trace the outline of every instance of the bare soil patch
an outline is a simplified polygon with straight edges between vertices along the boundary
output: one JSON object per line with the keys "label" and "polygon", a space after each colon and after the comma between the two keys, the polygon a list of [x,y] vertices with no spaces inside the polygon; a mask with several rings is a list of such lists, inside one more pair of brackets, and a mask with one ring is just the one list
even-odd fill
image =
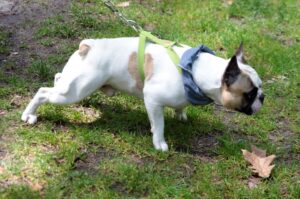
{"label": "bare soil patch", "polygon": [[182,152],[190,154],[204,162],[212,162],[216,159],[217,153],[213,152],[218,149],[219,143],[219,142],[217,138],[222,134],[218,133],[216,134],[206,134],[193,137],[193,139],[189,141],[189,145],[178,145],[175,150],[179,152]]}
{"label": "bare soil patch", "polygon": [[99,164],[100,164],[101,160],[106,159],[104,158],[109,158],[113,155],[112,154],[103,148],[99,148],[96,152],[89,152],[83,153],[80,157],[76,157],[74,161],[74,170],[81,172],[86,172],[89,174],[93,174],[97,173]]}
{"label": "bare soil patch", "polygon": [[57,47],[55,45],[50,47],[45,47],[40,44],[35,40],[34,36],[38,26],[44,19],[55,16],[59,14],[67,16],[69,11],[70,0],[14,0],[8,1],[4,0],[0,5],[0,30],[10,33],[10,51],[9,55],[0,55],[0,67],[4,63],[12,62],[14,66],[14,73],[21,74],[24,68],[32,61],[32,57],[45,57],[55,51]]}
{"label": "bare soil patch", "polygon": [[8,15],[13,13],[13,8],[15,7],[16,3],[15,1],[3,0],[1,1],[0,2],[0,15]]}

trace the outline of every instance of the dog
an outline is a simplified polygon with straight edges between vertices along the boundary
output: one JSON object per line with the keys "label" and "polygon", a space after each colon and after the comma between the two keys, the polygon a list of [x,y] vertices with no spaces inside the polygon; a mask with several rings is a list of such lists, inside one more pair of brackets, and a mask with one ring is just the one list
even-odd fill
{"label": "dog", "polygon": [[[151,131],[153,134],[153,142],[155,149],[163,151],[168,151],[168,146],[164,138],[164,120],[163,107],[174,107],[177,118],[184,121],[188,118],[183,108],[190,104],[186,97],[184,87],[182,81],[182,76],[168,55],[167,50],[163,46],[147,42],[145,49],[145,57],[144,68],[145,80],[142,81],[137,69],[137,51],[139,42],[139,38],[115,38],[113,39],[87,39],[80,42],[79,49],[72,54],[61,73],[55,74],[54,87],[41,87],[30,102],[24,111],[21,118],[26,123],[33,124],[37,122],[36,110],[41,105],[45,103],[51,103],[61,105],[75,103],[85,98],[99,88],[108,96],[112,96],[118,91],[126,92],[139,98],[143,99],[151,125]],[[208,53],[199,53],[197,58],[193,64],[192,76],[195,82],[201,89],[207,97],[211,99],[215,104],[221,105],[227,108],[250,115],[259,111],[263,103],[264,97],[262,86],[262,82],[257,73],[252,67],[246,64],[243,54],[243,46],[241,45],[236,52],[234,56],[227,60]],[[182,46],[174,46],[173,49],[180,57],[191,47],[184,45]]]}

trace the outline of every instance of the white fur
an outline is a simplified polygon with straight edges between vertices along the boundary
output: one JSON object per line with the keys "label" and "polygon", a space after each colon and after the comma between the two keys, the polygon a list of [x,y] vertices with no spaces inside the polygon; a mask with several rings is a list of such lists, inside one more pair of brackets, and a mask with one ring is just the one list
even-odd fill
{"label": "white fur", "polygon": [[[153,143],[156,149],[164,151],[168,150],[168,146],[164,138],[164,123],[163,108],[166,106],[172,107],[177,110],[176,114],[179,119],[184,120],[188,119],[182,109],[189,104],[186,98],[181,75],[178,71],[169,57],[165,48],[159,45],[153,44],[147,44],[145,51],[152,56],[154,63],[153,73],[150,79],[144,82],[144,87],[142,91],[137,89],[135,80],[133,79],[128,70],[128,64],[129,58],[132,53],[137,51],[138,45],[138,38],[119,38],[115,39],[82,40],[81,45],[86,44],[90,46],[90,50],[85,57],[81,57],[78,50],[72,55],[62,71],[55,76],[55,82],[54,87],[48,88],[40,88],[25,110],[22,115],[22,120],[30,124],[37,122],[36,112],[37,108],[43,103],[68,104],[77,102],[88,96],[97,89],[104,85],[109,85],[115,89],[132,94],[144,100],[151,125],[151,131],[153,134]],[[223,59],[206,53],[202,53],[194,64],[193,71],[194,78],[196,82],[210,98],[219,104],[221,103],[220,96],[221,79],[229,60]],[[257,84],[261,84],[259,78],[254,70],[248,66],[243,65],[244,69],[249,69],[251,78]],[[184,51],[191,47],[186,46],[173,48],[181,58]]]}

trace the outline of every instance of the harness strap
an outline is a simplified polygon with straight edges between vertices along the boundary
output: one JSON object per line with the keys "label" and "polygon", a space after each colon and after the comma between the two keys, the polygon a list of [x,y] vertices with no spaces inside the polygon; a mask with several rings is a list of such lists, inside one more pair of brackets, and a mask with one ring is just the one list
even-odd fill
{"label": "harness strap", "polygon": [[143,82],[145,78],[144,71],[144,65],[145,49],[146,41],[148,40],[154,43],[161,45],[166,48],[167,52],[174,64],[177,68],[180,74],[182,71],[180,67],[179,66],[180,59],[176,52],[174,51],[172,47],[175,45],[178,45],[177,42],[167,41],[169,40],[163,40],[158,38],[154,36],[149,32],[145,31],[141,30],[143,31],[140,31],[139,41],[138,52],[138,71]]}

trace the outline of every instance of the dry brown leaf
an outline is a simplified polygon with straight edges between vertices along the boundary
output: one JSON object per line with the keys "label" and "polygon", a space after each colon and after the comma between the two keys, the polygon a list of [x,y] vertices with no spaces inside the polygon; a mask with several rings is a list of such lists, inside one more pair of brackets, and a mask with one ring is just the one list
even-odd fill
{"label": "dry brown leaf", "polygon": [[116,5],[118,7],[123,7],[124,8],[129,6],[130,4],[130,2],[128,1],[124,2],[122,2]]}
{"label": "dry brown leaf", "polygon": [[246,161],[248,161],[252,166],[250,167],[254,173],[257,173],[260,177],[264,178],[268,178],[270,175],[271,171],[274,167],[276,165],[270,165],[275,158],[276,157],[275,155],[271,155],[266,157],[266,152],[263,150],[256,148],[258,147],[252,146],[252,152],[250,153],[249,151],[245,150],[242,149],[243,155]]}
{"label": "dry brown leaf", "polygon": [[251,147],[252,153],[253,153],[260,157],[266,157],[266,150],[264,150],[260,149],[253,145],[251,145]]}
{"label": "dry brown leaf", "polygon": [[0,166],[0,174],[4,173],[5,169],[4,168]]}

